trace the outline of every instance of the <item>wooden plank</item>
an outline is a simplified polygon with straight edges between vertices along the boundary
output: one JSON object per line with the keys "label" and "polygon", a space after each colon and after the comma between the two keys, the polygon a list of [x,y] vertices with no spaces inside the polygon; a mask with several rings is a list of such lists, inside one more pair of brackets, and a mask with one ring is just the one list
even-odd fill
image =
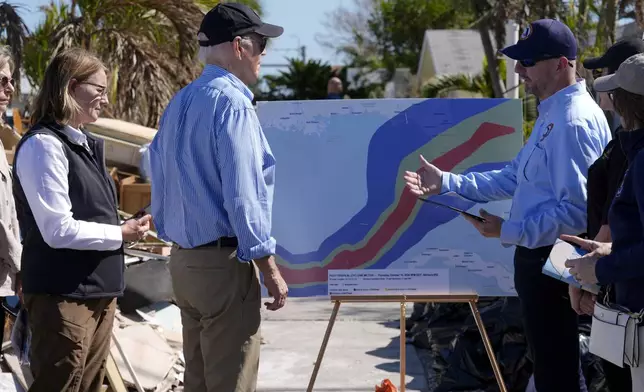
{"label": "wooden plank", "polygon": [[116,392],[128,392],[117,365],[111,353],[107,356],[106,367],[106,375],[109,382],[111,391]]}
{"label": "wooden plank", "polygon": [[16,108],[14,108],[12,112],[13,116],[13,119],[14,127],[18,133],[18,134],[22,135],[25,133],[25,129],[23,129],[23,119],[21,118],[20,111]]}
{"label": "wooden plank", "polygon": [[120,120],[101,117],[96,121],[85,125],[88,131],[104,136],[109,137],[138,145],[143,145],[152,141],[157,132],[157,129],[146,127],[141,125]]}

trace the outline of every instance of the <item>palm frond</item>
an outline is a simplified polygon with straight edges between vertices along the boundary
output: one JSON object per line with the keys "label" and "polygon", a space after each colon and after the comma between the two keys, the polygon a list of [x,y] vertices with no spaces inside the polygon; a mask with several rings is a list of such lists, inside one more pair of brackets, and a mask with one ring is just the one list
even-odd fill
{"label": "palm frond", "polygon": [[23,62],[23,50],[29,33],[29,29],[17,11],[22,7],[4,1],[0,3],[0,32],[4,33],[5,44],[11,47],[12,53],[15,63],[15,68],[13,71],[13,76],[16,81],[15,89],[18,94],[20,93],[20,74]]}
{"label": "palm frond", "polygon": [[485,96],[489,93],[488,89],[484,84],[481,77],[477,75],[473,77],[466,74],[456,74],[452,75],[446,75],[435,78],[424,85],[422,89],[423,93],[423,97],[430,98],[446,97],[450,92],[457,91],[464,91],[481,94]]}
{"label": "palm frond", "polygon": [[[205,12],[211,9],[219,3],[230,1],[234,1],[232,0],[196,0],[197,5]],[[260,16],[263,14],[263,10],[262,5],[260,0],[234,0],[235,1],[246,5],[255,10]]]}
{"label": "palm frond", "polygon": [[[201,67],[196,61],[197,42],[196,35],[204,13],[194,0],[76,0],[76,12],[71,12],[71,8],[64,9],[64,5],[48,7],[52,21],[38,32],[38,38],[41,48],[40,53],[36,44],[30,45],[30,58],[40,62],[42,58],[50,59],[61,50],[74,46],[81,46],[95,53],[106,65],[110,71],[110,84],[115,90],[110,93],[112,103],[106,112],[116,117],[151,127],[156,127],[162,111],[173,94],[195,77]],[[35,80],[38,73],[31,70]]]}

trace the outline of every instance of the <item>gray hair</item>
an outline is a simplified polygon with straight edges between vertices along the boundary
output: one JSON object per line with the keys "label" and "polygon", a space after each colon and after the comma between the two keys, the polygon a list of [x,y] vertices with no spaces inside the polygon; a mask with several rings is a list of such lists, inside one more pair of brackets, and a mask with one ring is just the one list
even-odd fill
{"label": "gray hair", "polygon": [[14,57],[10,46],[4,45],[0,45],[0,68],[4,67],[8,63],[12,73],[15,71],[15,66]]}
{"label": "gray hair", "polygon": [[[198,53],[198,59],[205,64],[222,63],[227,62],[227,54],[224,50],[224,46],[226,43],[210,46],[200,46]],[[245,36],[241,36],[241,45],[245,47],[251,51],[253,47],[253,42],[251,38]],[[205,41],[209,39],[202,33],[199,33],[198,38],[199,41]]]}

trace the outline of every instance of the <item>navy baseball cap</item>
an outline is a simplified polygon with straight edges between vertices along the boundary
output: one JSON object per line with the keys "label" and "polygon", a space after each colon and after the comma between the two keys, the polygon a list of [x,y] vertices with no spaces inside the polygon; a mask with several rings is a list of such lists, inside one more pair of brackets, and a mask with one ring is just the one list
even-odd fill
{"label": "navy baseball cap", "polygon": [[205,15],[200,26],[199,33],[204,33],[208,40],[199,40],[200,46],[212,46],[226,42],[232,41],[235,37],[251,33],[255,33],[268,38],[275,38],[281,36],[284,30],[283,27],[266,23],[262,21],[257,13],[249,7],[245,5],[237,3],[219,3]]}
{"label": "navy baseball cap", "polygon": [[500,50],[500,52],[512,59],[520,61],[535,61],[561,57],[565,57],[570,60],[575,60],[577,56],[577,42],[573,33],[565,24],[559,21],[551,19],[542,19],[533,22],[525,28],[517,43]]}

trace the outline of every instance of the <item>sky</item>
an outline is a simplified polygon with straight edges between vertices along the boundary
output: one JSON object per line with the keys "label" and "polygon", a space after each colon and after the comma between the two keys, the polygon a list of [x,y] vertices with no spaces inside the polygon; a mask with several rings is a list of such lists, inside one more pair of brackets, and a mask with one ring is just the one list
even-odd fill
{"label": "sky", "polygon": [[[300,57],[297,47],[306,46],[306,58],[320,59],[334,65],[341,60],[333,51],[318,44],[315,38],[317,34],[324,34],[325,28],[323,23],[326,19],[325,15],[339,7],[351,8],[354,4],[354,0],[261,0],[264,11],[263,18],[265,22],[281,25],[285,29],[284,34],[271,44],[262,63],[266,65],[271,64],[284,64],[287,57]],[[20,13],[31,31],[44,19],[44,14],[39,10],[40,6],[49,4],[52,0],[12,0],[11,3],[22,6]],[[262,67],[262,74],[276,73],[279,68],[270,67]]]}

